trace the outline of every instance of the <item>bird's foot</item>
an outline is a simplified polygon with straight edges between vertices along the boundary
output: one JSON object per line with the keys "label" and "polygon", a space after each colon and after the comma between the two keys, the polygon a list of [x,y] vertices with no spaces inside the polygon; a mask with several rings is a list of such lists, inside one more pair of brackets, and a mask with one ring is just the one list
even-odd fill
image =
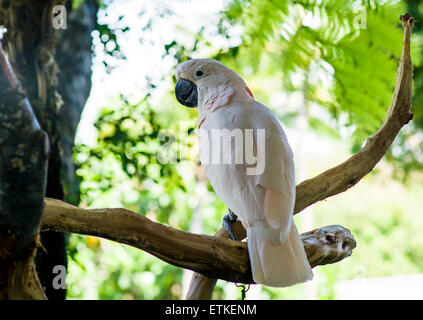
{"label": "bird's foot", "polygon": [[232,227],[232,224],[237,221],[237,217],[233,212],[232,210],[228,208],[229,212],[224,216],[222,224],[223,226],[230,236],[231,239],[237,241],[239,240],[235,234]]}

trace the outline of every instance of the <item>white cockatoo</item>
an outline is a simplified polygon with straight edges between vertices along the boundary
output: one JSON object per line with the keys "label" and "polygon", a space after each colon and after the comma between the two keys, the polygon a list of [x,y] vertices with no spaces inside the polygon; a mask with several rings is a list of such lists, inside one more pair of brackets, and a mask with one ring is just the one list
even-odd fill
{"label": "white cockatoo", "polygon": [[247,232],[247,241],[254,281],[267,286],[284,287],[312,279],[313,275],[301,240],[293,220],[293,213],[295,201],[295,179],[293,154],[281,124],[267,107],[256,101],[243,79],[233,71],[217,61],[209,59],[191,59],[177,66],[175,94],[180,103],[189,107],[196,107],[199,115],[197,129],[199,134],[200,156],[202,167],[217,194],[229,208],[229,213],[225,216],[223,224],[228,231],[232,239],[236,239],[230,224],[239,218]]}

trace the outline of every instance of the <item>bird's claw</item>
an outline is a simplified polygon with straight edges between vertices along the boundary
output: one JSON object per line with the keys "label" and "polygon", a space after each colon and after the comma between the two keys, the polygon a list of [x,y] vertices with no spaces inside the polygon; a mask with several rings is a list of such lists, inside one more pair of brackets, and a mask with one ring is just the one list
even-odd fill
{"label": "bird's claw", "polygon": [[231,239],[237,241],[239,241],[238,237],[235,234],[232,227],[232,224],[237,221],[237,217],[230,208],[229,210],[228,208],[229,212],[224,216],[222,224],[223,226],[230,236]]}

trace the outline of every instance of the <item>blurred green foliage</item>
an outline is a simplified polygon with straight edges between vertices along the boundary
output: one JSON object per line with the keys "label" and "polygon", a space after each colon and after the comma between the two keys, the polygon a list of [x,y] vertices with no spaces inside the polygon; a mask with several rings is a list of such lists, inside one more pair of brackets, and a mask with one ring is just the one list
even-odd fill
{"label": "blurred green foliage", "polygon": [[[200,26],[197,32],[190,33],[181,26],[175,26],[174,32],[188,32],[189,42],[179,41],[177,37],[163,44],[163,59],[173,58],[173,68],[181,61],[204,54],[220,60],[243,75],[258,100],[271,107],[286,126],[294,126],[301,113],[299,109],[273,107],[274,95],[283,92],[301,97],[309,127],[339,151],[347,145],[355,152],[367,137],[375,131],[383,121],[392,95],[402,40],[399,18],[411,1],[323,1],[233,0],[228,1],[212,33],[207,26]],[[124,207],[160,223],[184,230],[212,234],[219,228],[227,207],[214,194],[201,172],[196,154],[196,112],[179,106],[174,99],[169,81],[166,92],[158,91],[155,83],[128,97],[121,96],[113,99],[102,110],[95,124],[98,136],[94,146],[80,145],[75,146],[75,158],[81,183],[81,207]],[[337,280],[398,274],[423,272],[423,239],[420,235],[423,223],[417,214],[422,206],[420,176],[408,182],[408,189],[390,180],[390,173],[381,181],[378,172],[345,194],[314,206],[315,225],[340,224],[352,230],[359,245],[352,256],[341,263],[318,268],[316,279],[319,299],[334,299]],[[69,246],[68,297],[78,299],[181,299],[184,275],[182,269],[171,266],[144,252],[102,239],[72,235]],[[388,156],[395,168],[394,175],[403,180],[421,170],[422,138],[421,129],[423,122],[416,121],[400,135]],[[119,36],[132,29],[120,19],[115,26],[99,25],[99,37],[111,56],[120,51]],[[285,289],[262,288],[260,297],[268,299],[305,298],[305,286],[299,285]],[[213,298],[240,298],[239,290],[233,285],[219,280]],[[413,57],[416,67],[420,67],[422,36],[419,28],[413,39]],[[417,92],[416,116],[421,115],[420,100]],[[222,42],[220,48],[210,39],[210,33]],[[340,138],[342,129],[349,129],[346,141]],[[144,32],[154,32],[154,23],[149,23]],[[156,1],[157,6],[167,7],[168,1]],[[110,2],[102,2],[102,10],[106,11]],[[174,75],[171,68],[165,77],[169,80]],[[160,104],[151,98],[160,93]],[[333,156],[346,156],[347,152],[339,152]],[[421,76],[416,78],[417,85],[423,81]],[[296,217],[297,224],[301,230],[301,221]],[[115,42],[115,46],[106,44],[110,41]],[[420,5],[416,13],[423,11]]]}
{"label": "blurred green foliage", "polygon": [[[333,0],[319,1],[262,1],[234,0],[228,8],[223,22],[239,23],[244,27],[243,40],[239,47],[239,52],[235,58],[238,65],[247,63],[253,65],[256,70],[265,71],[274,77],[280,77],[286,90],[292,91],[303,90],[307,100],[318,104],[329,111],[333,118],[339,120],[343,114],[343,121],[338,124],[349,127],[354,126],[355,151],[364,140],[378,128],[384,119],[392,94],[398,59],[401,50],[402,32],[399,27],[399,13],[404,11],[404,4],[398,1],[337,1]],[[328,75],[330,86],[323,82],[318,73]],[[297,82],[296,74],[302,75],[303,79]]]}
{"label": "blurred green foliage", "polygon": [[[133,103],[121,96],[115,103],[113,108],[104,108],[95,124],[98,131],[98,138],[95,146],[77,145],[75,149],[75,161],[79,168],[77,172],[80,178],[81,198],[81,206],[96,207],[123,207],[145,215],[150,219],[180,229],[189,230],[193,210],[200,205],[208,208],[203,212],[205,232],[210,233],[216,229],[220,219],[207,219],[224,213],[224,205],[212,195],[208,197],[212,200],[198,199],[196,191],[198,159],[189,162],[187,150],[194,148],[188,137],[193,134],[194,121],[176,121],[183,112],[170,118],[163,113],[159,115],[150,104],[150,94]],[[182,270],[162,262],[146,253],[104,240],[73,235],[68,248],[70,258],[69,297],[75,298],[114,299],[173,299],[181,297],[181,284]],[[82,275],[93,282],[80,280]],[[207,201],[213,202],[212,207]],[[89,293],[85,292],[88,285]]]}
{"label": "blurred green foliage", "polygon": [[[78,174],[81,178],[82,205],[94,206],[123,206],[133,211],[146,214],[150,219],[182,229],[188,229],[191,213],[190,207],[183,200],[190,196],[187,190],[188,179],[183,180],[177,169],[177,163],[162,164],[158,162],[157,155],[161,147],[159,136],[161,130],[171,131],[172,127],[164,126],[159,122],[157,114],[151,107],[148,94],[139,101],[133,104],[121,96],[120,104],[112,109],[104,108],[95,125],[98,131],[98,139],[95,148],[80,144],[76,148],[76,161],[79,166]],[[175,298],[180,290],[175,284],[181,281],[181,269],[163,263],[136,249],[124,247],[118,244],[102,243],[91,237],[73,236],[69,246],[69,251],[72,261],[70,267],[72,277],[81,272],[103,281],[96,291],[94,298],[107,299],[168,299]],[[84,285],[76,281],[71,287],[73,297],[83,297]],[[169,133],[167,141],[177,135]]]}

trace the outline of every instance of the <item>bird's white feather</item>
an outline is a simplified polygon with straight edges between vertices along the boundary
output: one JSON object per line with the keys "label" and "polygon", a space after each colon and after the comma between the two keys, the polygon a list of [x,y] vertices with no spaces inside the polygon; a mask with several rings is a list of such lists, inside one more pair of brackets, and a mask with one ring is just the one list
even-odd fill
{"label": "bird's white feather", "polygon": [[[207,154],[209,159],[202,158],[202,165],[216,193],[239,218],[246,227],[248,236],[248,246],[251,258],[253,277],[256,282],[272,286],[287,286],[311,279],[312,275],[303,246],[293,220],[293,212],[295,201],[295,177],[293,155],[285,134],[280,124],[268,108],[251,99],[250,103],[238,104],[229,104],[209,114],[200,129],[200,155]],[[257,162],[261,161],[265,163],[264,171],[257,175],[248,175],[246,171],[251,165],[234,163],[236,149],[233,143],[229,145],[213,141],[212,131],[218,129],[233,132],[239,128],[244,134],[246,129],[265,129],[265,152],[256,154]],[[232,164],[223,164],[223,155],[232,154]],[[222,157],[217,164],[212,163],[212,156],[219,151]],[[260,143],[255,136],[255,144]],[[215,149],[218,144],[221,150]]]}

